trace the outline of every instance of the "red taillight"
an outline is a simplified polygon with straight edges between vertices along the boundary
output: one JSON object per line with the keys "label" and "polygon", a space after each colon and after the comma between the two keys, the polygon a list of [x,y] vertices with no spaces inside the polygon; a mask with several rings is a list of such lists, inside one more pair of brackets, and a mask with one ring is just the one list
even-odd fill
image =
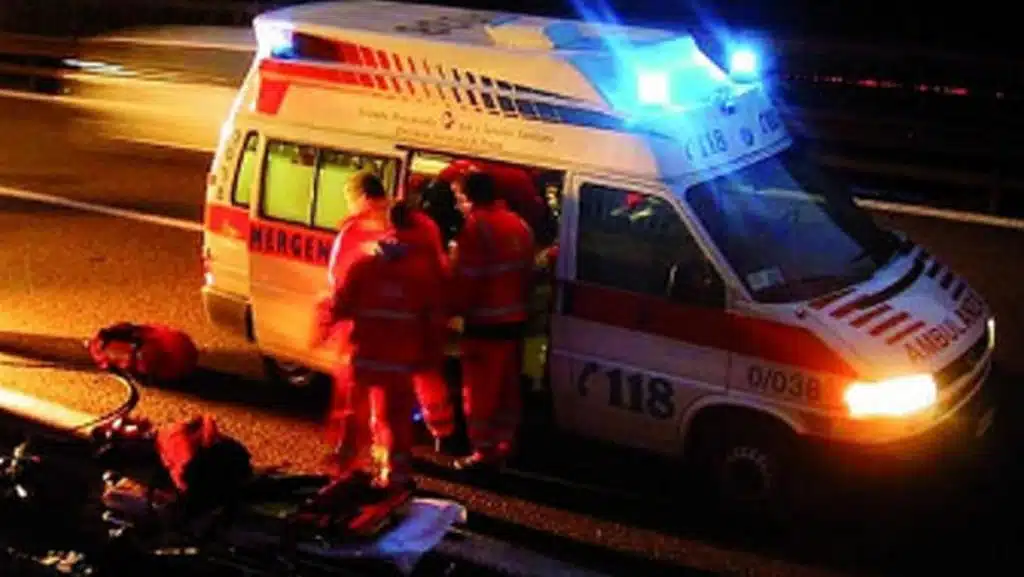
{"label": "red taillight", "polygon": [[204,283],[206,285],[212,285],[214,281],[213,273],[211,269],[212,253],[211,249],[208,247],[204,247],[201,254],[201,260]]}

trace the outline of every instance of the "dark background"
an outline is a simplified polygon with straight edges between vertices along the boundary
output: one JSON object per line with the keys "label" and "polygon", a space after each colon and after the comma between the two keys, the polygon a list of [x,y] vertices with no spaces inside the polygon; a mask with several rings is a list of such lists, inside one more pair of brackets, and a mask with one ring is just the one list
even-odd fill
{"label": "dark background", "polygon": [[[855,0],[846,2],[814,0],[759,1],[743,0],[692,1],[686,0],[612,0],[606,3],[580,0],[591,9],[605,4],[625,20],[672,23],[721,22],[734,27],[770,32],[780,36],[901,46],[923,46],[936,50],[997,56],[1018,56],[1022,53],[1017,3],[986,0],[982,2],[951,2]],[[277,6],[303,2],[236,0],[3,0],[0,4],[0,25],[8,29],[48,29],[55,34],[71,28],[86,32],[97,27],[150,23],[213,24],[245,24],[250,14]],[[476,0],[434,0],[440,4],[512,10],[540,14],[571,15],[575,12],[572,0],[522,0],[515,2]]]}

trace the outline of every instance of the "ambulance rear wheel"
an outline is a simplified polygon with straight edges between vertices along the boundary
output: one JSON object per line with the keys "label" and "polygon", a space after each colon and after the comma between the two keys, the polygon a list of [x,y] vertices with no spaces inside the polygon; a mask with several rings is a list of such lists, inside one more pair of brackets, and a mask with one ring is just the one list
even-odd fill
{"label": "ambulance rear wheel", "polygon": [[722,419],[713,418],[704,419],[696,433],[693,462],[706,494],[714,499],[715,508],[727,514],[758,517],[767,520],[790,516],[793,511],[793,480],[797,476],[798,462],[796,456],[794,435],[782,424],[760,416],[718,414]]}
{"label": "ambulance rear wheel", "polygon": [[269,379],[274,383],[299,388],[308,388],[316,385],[328,377],[300,364],[268,357],[263,358],[265,371]]}

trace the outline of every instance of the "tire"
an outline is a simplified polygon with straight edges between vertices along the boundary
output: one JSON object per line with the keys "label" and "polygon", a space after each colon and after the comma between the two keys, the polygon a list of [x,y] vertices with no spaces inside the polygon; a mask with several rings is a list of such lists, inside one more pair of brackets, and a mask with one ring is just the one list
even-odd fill
{"label": "tire", "polygon": [[704,491],[712,499],[711,503],[718,511],[732,516],[751,517],[769,521],[777,521],[795,514],[794,481],[800,474],[796,450],[795,436],[788,428],[765,417],[740,415],[734,417],[718,414],[726,419],[708,418],[697,432],[695,443],[695,464]]}
{"label": "tire", "polygon": [[302,389],[311,388],[321,385],[330,379],[326,375],[297,363],[280,360],[264,356],[263,360],[265,372],[269,380],[275,384]]}

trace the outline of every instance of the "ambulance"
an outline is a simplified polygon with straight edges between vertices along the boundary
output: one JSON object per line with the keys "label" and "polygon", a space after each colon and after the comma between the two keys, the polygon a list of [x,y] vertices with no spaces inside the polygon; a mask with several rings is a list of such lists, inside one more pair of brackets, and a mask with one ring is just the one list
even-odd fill
{"label": "ambulance", "polygon": [[757,75],[755,53],[738,48],[714,56],[686,32],[373,0],[302,5],[268,13],[254,20],[259,49],[225,125],[208,180],[205,217],[203,302],[211,322],[245,336],[260,348],[274,377],[298,383],[331,368],[332,352],[309,347],[315,301],[326,287],[326,267],[338,222],[350,212],[345,191],[354,173],[377,173],[393,195],[457,162],[477,161],[527,170],[552,208],[558,257],[538,289],[540,317],[530,337],[524,378],[531,396],[546,399],[553,425],[572,436],[697,463],[723,495],[737,502],[760,502],[794,485],[796,455],[810,446],[881,450],[920,460],[934,439],[951,439],[955,451],[963,450],[991,429],[994,413],[988,381],[995,341],[993,316],[983,298],[941,260],[899,233],[881,228],[853,202],[848,188],[821,169],[790,135]]}

